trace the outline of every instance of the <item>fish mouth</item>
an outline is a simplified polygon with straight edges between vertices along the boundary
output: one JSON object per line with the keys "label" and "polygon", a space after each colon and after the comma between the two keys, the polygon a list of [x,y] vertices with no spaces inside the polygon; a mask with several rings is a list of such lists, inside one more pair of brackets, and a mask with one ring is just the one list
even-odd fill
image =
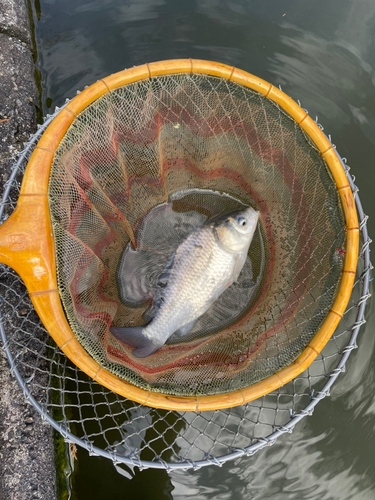
{"label": "fish mouth", "polygon": [[255,224],[258,220],[260,215],[260,211],[256,210],[251,207],[248,207],[245,212],[248,218],[249,218],[249,222],[253,221]]}
{"label": "fish mouth", "polygon": [[248,208],[243,211],[245,212],[250,216],[254,216],[255,214],[258,218],[260,213],[259,211],[252,208],[253,207],[248,207]]}

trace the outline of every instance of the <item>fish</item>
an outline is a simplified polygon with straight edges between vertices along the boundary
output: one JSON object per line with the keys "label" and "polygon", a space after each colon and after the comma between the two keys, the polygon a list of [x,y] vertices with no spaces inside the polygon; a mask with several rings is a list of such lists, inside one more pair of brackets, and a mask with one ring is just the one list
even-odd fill
{"label": "fish", "polygon": [[202,227],[192,232],[178,247],[169,258],[158,280],[158,291],[155,295],[153,307],[155,311],[154,318],[144,327],[110,327],[111,334],[120,342],[134,348],[132,354],[138,358],[147,357],[159,350],[173,334],[183,337],[193,328],[196,322],[211,306],[229,286],[236,282],[244,265],[259,219],[259,212],[250,207],[209,219]]}

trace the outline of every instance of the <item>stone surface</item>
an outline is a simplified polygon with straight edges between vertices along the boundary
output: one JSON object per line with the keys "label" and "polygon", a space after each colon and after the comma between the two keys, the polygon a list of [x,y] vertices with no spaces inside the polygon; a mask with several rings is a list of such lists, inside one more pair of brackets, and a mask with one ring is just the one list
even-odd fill
{"label": "stone surface", "polygon": [[41,420],[40,416],[32,406],[26,402],[22,392],[14,377],[10,375],[10,370],[4,355],[1,350],[0,363],[0,473],[1,478],[0,493],[0,500],[54,500],[56,496],[53,443],[51,426]]}
{"label": "stone surface", "polygon": [[38,101],[38,94],[34,79],[34,68],[32,56],[29,48],[19,40],[0,33],[0,196],[2,192],[3,184],[8,179],[14,160],[18,152],[23,149],[23,145],[34,131],[36,126],[35,111],[35,105]]}
{"label": "stone surface", "polygon": [[[34,408],[26,402],[23,393],[15,379],[11,374],[4,353],[0,349],[0,500],[56,500],[56,479],[52,433],[52,428],[44,422]],[[36,127],[35,106],[38,101],[38,94],[34,79],[34,68],[31,50],[31,39],[28,21],[28,12],[25,0],[0,0],[0,197],[2,194],[3,186],[9,177],[14,161]]]}
{"label": "stone surface", "polygon": [[27,4],[24,0],[0,0],[0,33],[16,38],[30,46],[31,46],[31,36],[29,22],[29,14]]}

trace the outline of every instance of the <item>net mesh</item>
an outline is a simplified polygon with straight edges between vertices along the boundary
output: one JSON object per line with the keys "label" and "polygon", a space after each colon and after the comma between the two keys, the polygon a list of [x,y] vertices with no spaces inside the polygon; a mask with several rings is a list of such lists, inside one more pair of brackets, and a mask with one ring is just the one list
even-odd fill
{"label": "net mesh", "polygon": [[93,454],[100,454],[118,463],[148,467],[172,468],[179,465],[188,468],[211,464],[219,464],[229,459],[246,453],[251,454],[272,443],[279,436],[292,430],[301,416],[312,414],[312,409],[305,409],[330,393],[322,387],[332,380],[332,375],[343,370],[341,363],[345,353],[357,346],[347,347],[353,333],[364,276],[358,275],[348,309],[336,332],[323,351],[307,370],[287,385],[253,402],[230,409],[199,412],[183,412],[152,409],[123,398],[92,380],[74,365],[55,344],[39,320],[23,284],[15,272],[0,264],[0,283],[2,324],[7,338],[7,346],[14,362],[12,369],[20,374],[26,396],[34,398],[44,418],[49,417],[68,442],[75,442]]}
{"label": "net mesh", "polygon": [[[218,465],[245,454],[250,455],[271,444],[283,434],[291,432],[299,421],[312,413],[317,403],[328,395],[331,387],[344,368],[350,354],[357,346],[358,333],[364,321],[364,309],[369,296],[369,281],[371,265],[369,258],[369,239],[366,225],[367,217],[363,213],[357,192],[348,173],[359,212],[361,238],[357,274],[349,304],[337,329],[323,350],[309,367],[293,381],[257,400],[235,408],[205,412],[182,412],[151,409],[123,398],[90,379],[73,364],[56,345],[39,320],[22,280],[12,269],[0,263],[0,336],[12,371],[17,377],[26,398],[64,437],[67,442],[78,444],[93,454],[109,458],[116,464],[125,464],[131,466],[160,468],[168,470],[197,468],[212,464]],[[0,206],[0,223],[4,222],[15,209],[24,168],[39,137],[35,136],[20,159],[10,179],[4,187],[5,194]],[[48,126],[48,119],[39,134]]]}
{"label": "net mesh", "polygon": [[[72,123],[55,154],[49,182],[49,201],[56,247],[59,290],[68,320],[79,342],[100,365],[121,378],[147,390],[185,396],[219,394],[247,387],[273,374],[293,361],[303,350],[319,329],[334,300],[343,265],[342,250],[345,240],[345,224],[337,189],[325,162],[317,149],[295,121],[275,104],[256,92],[218,77],[182,74],[153,78],[125,86],[105,95],[86,108]],[[170,246],[163,244],[163,234],[170,233],[175,246],[181,239],[181,224],[175,224],[177,213],[183,224],[191,213],[206,219],[243,205],[251,206],[261,212],[260,223],[249,252],[248,262],[238,280],[200,320],[199,324],[183,342],[172,340],[151,356],[141,359],[132,356],[132,348],[114,338],[109,331],[110,326],[143,326],[147,321],[151,300],[130,304],[122,301],[131,269],[123,269],[122,260],[127,247],[146,247],[151,256],[169,257]],[[144,221],[161,206],[165,217],[149,232]],[[224,322],[229,310],[234,311],[230,324]],[[152,276],[140,274],[139,280],[152,281]]]}

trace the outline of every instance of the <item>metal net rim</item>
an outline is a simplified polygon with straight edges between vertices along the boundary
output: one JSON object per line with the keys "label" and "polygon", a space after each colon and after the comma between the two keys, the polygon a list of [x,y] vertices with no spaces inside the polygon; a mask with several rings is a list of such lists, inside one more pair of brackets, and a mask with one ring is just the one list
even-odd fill
{"label": "metal net rim", "polygon": [[[237,390],[224,394],[182,398],[138,388],[122,380],[103,369],[86,352],[72,333],[62,309],[59,297],[53,294],[49,295],[49,306],[46,301],[37,305],[37,310],[51,334],[73,362],[92,378],[111,390],[136,402],[156,408],[181,411],[212,410],[231,407],[249,402],[278,388],[303,372],[312,362],[333,333],[333,329],[337,325],[351,294],[357,255],[358,235],[358,223],[352,200],[352,194],[347,183],[346,177],[331,144],[305,110],[292,101],[287,95],[270,84],[252,75],[228,66],[205,61],[181,60],[172,60],[137,67],[114,74],[90,86],[86,94],[79,97],[58,119],[46,133],[33,160],[34,164],[40,162],[44,164],[39,173],[42,180],[30,172],[26,173],[27,182],[22,186],[23,194],[34,194],[35,190],[44,193],[45,176],[49,174],[45,152],[51,154],[65,134],[66,127],[74,120],[74,116],[105,93],[122,86],[155,76],[183,73],[195,73],[227,79],[256,91],[273,101],[274,105],[291,116],[314,142],[329,166],[336,185],[340,192],[347,221],[348,231],[344,272],[340,285],[340,300],[336,299],[322,326],[297,360],[278,373],[244,389]],[[35,288],[37,292],[44,290],[56,291],[57,286],[44,284],[44,288]],[[56,310],[54,320],[50,322],[49,311],[52,307]],[[34,290],[34,286],[30,279],[26,286]],[[54,246],[49,240],[48,245]]]}
{"label": "metal net rim", "polygon": [[[216,465],[221,466],[225,463],[245,455],[252,456],[260,450],[275,443],[284,433],[291,433],[296,425],[307,416],[311,416],[318,402],[330,395],[330,390],[340,374],[345,371],[345,365],[352,351],[358,347],[356,342],[361,327],[366,321],[364,317],[366,303],[370,296],[369,290],[370,272],[372,268],[370,260],[370,247],[371,240],[368,235],[367,226],[368,216],[364,214],[357,187],[354,183],[355,178],[350,175],[346,160],[338,155],[347,177],[355,202],[360,222],[359,226],[363,239],[363,243],[360,253],[364,260],[364,269],[360,278],[362,282],[361,296],[357,304],[358,308],[355,322],[351,326],[352,333],[349,342],[341,351],[341,358],[338,364],[330,373],[327,381],[320,391],[311,397],[310,403],[297,413],[293,414],[290,409],[290,420],[275,431],[251,445],[220,456],[197,461],[188,460],[178,463],[167,462],[161,459],[157,461],[149,461],[129,457],[97,447],[91,441],[79,438],[64,426],[52,418],[47,411],[32,395],[18,369],[14,358],[11,354],[0,311],[0,334],[6,356],[10,365],[11,370],[22,390],[25,398],[38,412],[45,421],[61,434],[67,443],[73,443],[87,450],[91,456],[101,456],[109,459],[116,464],[121,464],[142,469],[151,468],[161,469],[169,471],[178,470],[198,469],[210,465]],[[16,176],[22,166],[23,162],[47,127],[61,110],[57,107],[55,113],[48,116],[44,123],[32,137],[19,157],[6,184],[0,208],[0,218],[2,218],[6,201]],[[68,98],[63,107],[70,102]],[[330,143],[334,147],[329,136]]]}

